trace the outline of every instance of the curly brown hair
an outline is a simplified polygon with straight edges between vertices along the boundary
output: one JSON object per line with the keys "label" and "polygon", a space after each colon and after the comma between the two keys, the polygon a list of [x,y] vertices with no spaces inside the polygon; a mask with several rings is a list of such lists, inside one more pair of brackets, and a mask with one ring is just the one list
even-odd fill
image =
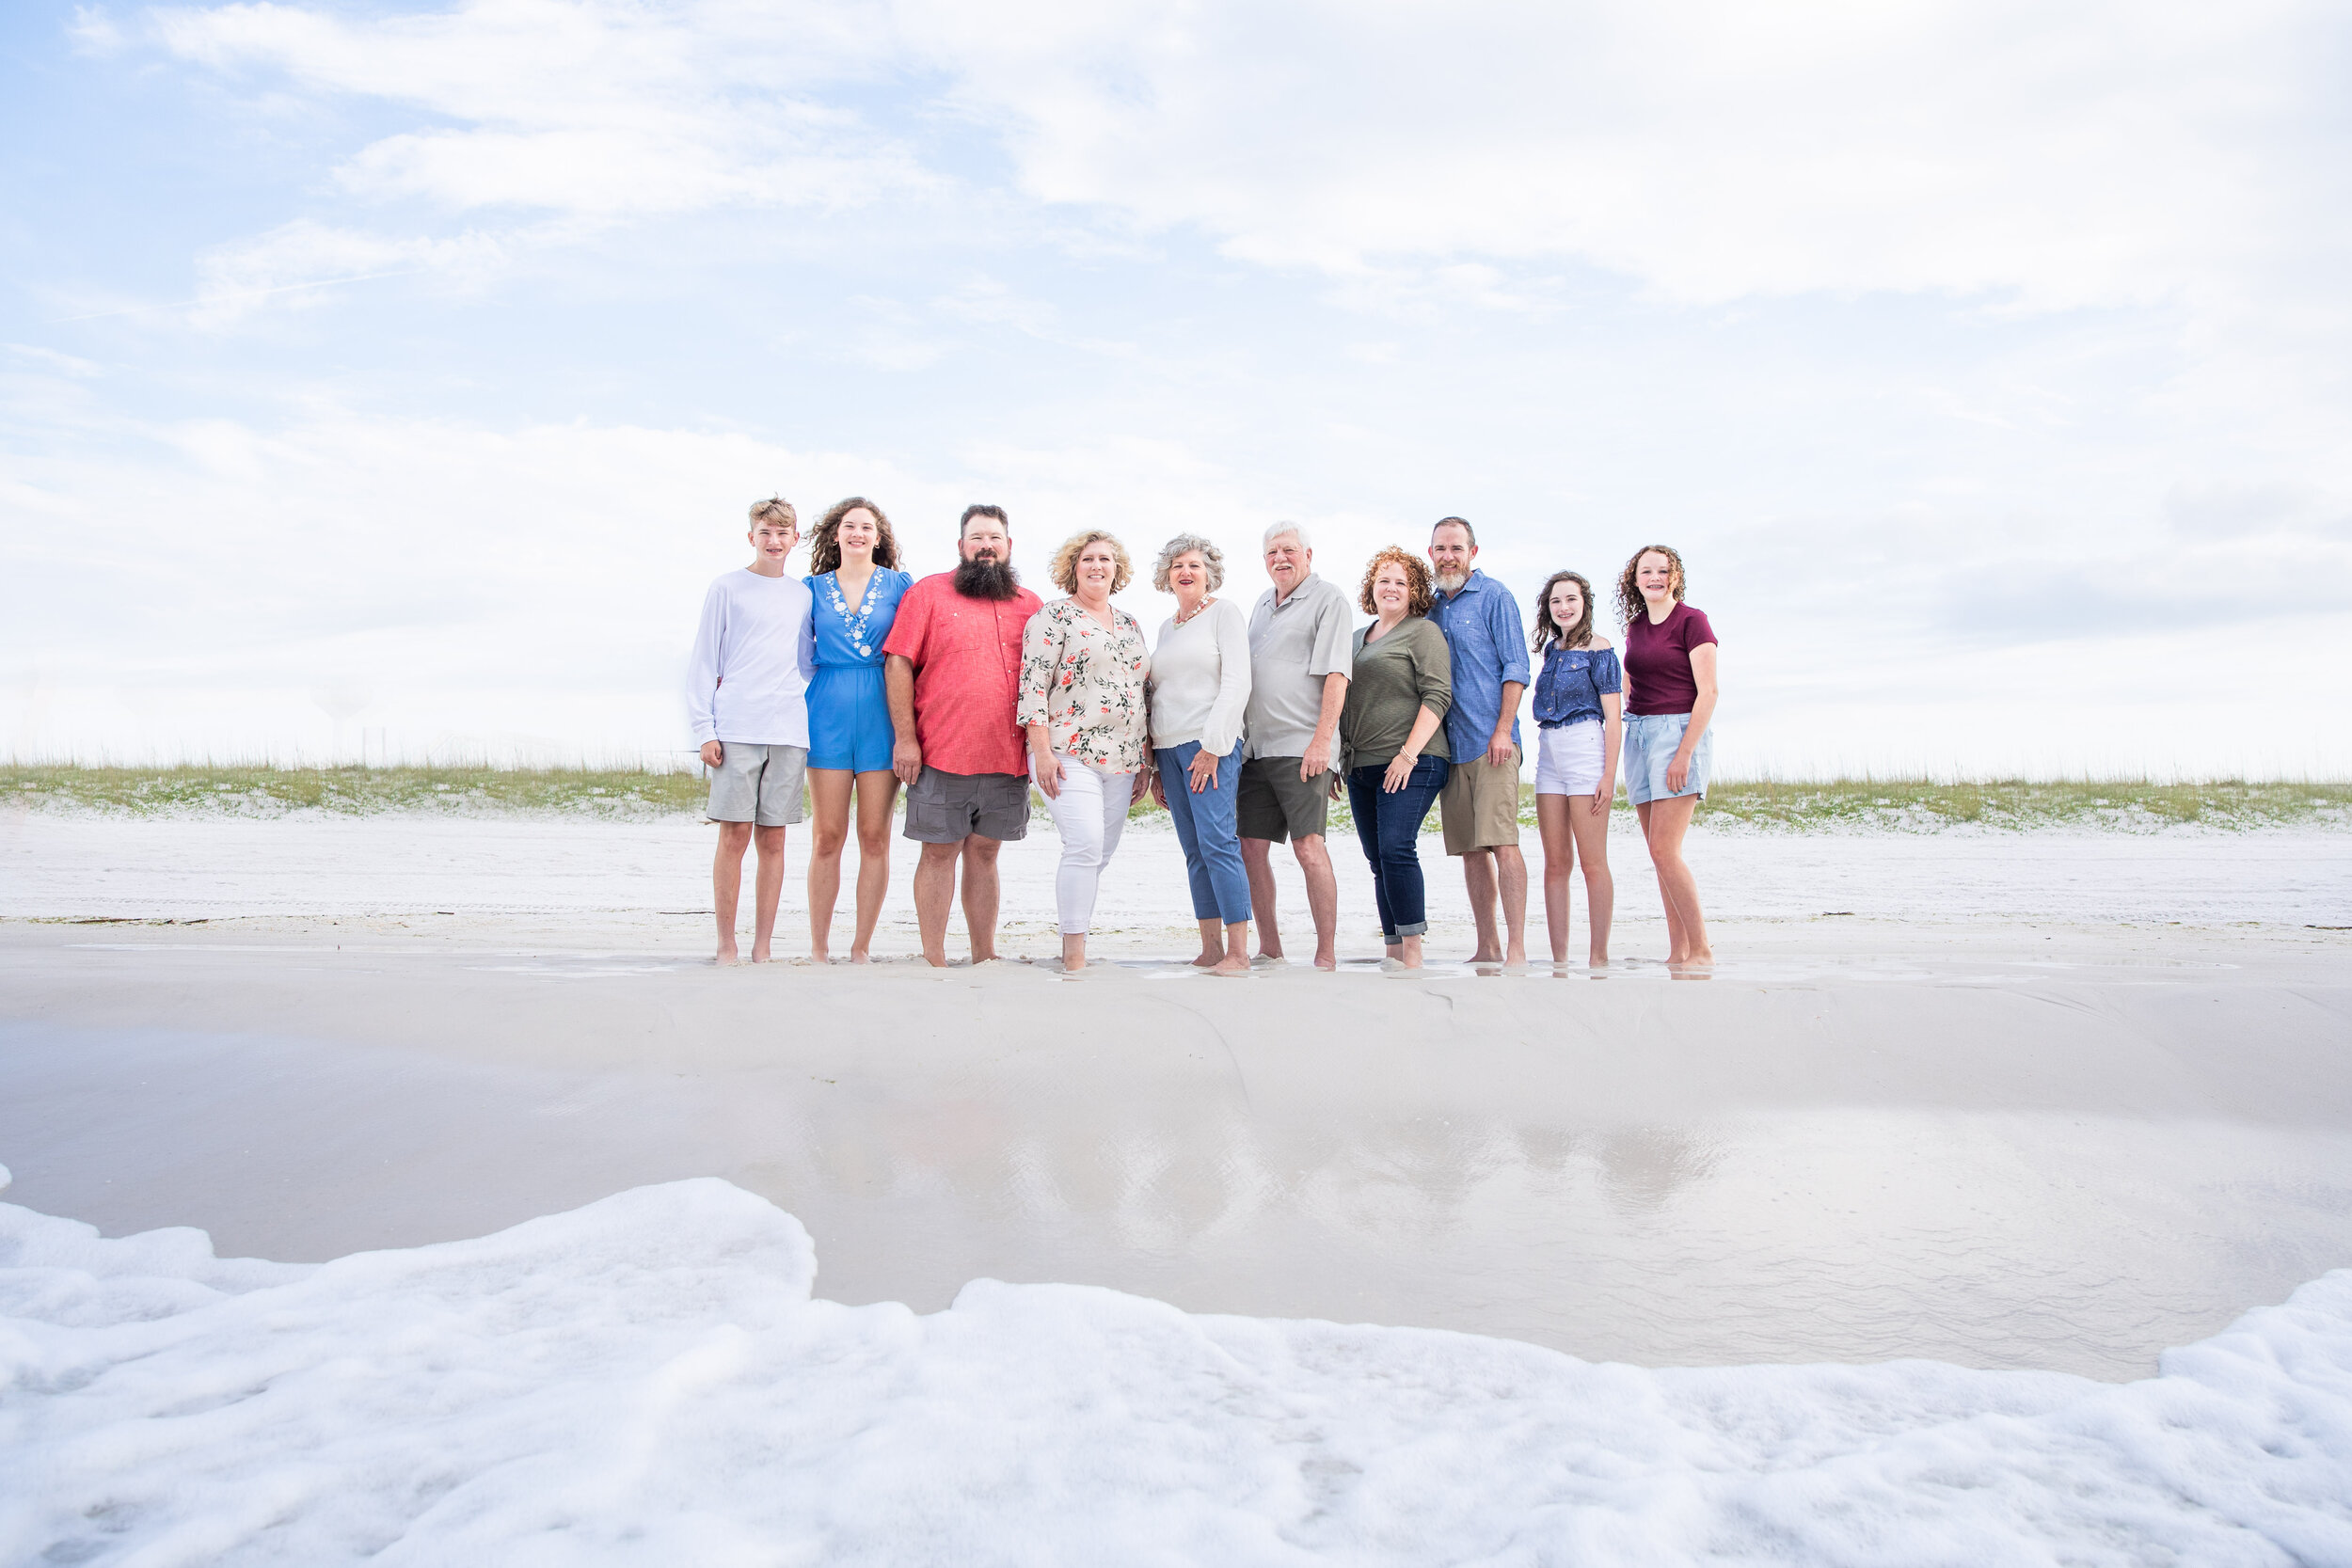
{"label": "curly brown hair", "polygon": [[1089,545],[1100,541],[1109,544],[1115,556],[1117,566],[1109,592],[1116,594],[1128,586],[1133,577],[1131,560],[1122,544],[1107,531],[1089,530],[1072,536],[1056,550],[1049,570],[1050,579],[1065,593],[1074,596],[1076,590],[1076,568],[1079,558]]}
{"label": "curly brown hair", "polygon": [[1666,545],[1649,545],[1634,551],[1620,575],[1615,591],[1616,609],[1621,625],[1630,626],[1636,617],[1646,612],[1645,601],[1636,583],[1636,571],[1643,556],[1656,552],[1667,558],[1671,569],[1670,587],[1672,599],[1678,604],[1684,598],[1686,583],[1683,562],[1677,551]]}
{"label": "curly brown hair", "polygon": [[[1592,584],[1581,574],[1567,569],[1552,573],[1544,582],[1535,595],[1532,646],[1534,652],[1543,652],[1555,641],[1564,649],[1581,649],[1590,645],[1596,611]],[[1565,580],[1579,585],[1582,600],[1582,613],[1575,625],[1564,629],[1557,624],[1549,606],[1554,587]]]}
{"label": "curly brown hair", "polygon": [[842,520],[851,510],[865,509],[872,515],[877,524],[877,538],[872,558],[876,567],[898,568],[898,557],[892,527],[882,508],[862,496],[851,496],[837,502],[824,514],[810,537],[812,576],[839,570],[841,558],[836,536]]}
{"label": "curly brown hair", "polygon": [[1359,607],[1365,613],[1378,615],[1373,594],[1375,576],[1385,563],[1395,562],[1405,567],[1409,586],[1408,615],[1426,616],[1434,606],[1435,593],[1428,566],[1420,556],[1393,545],[1380,549],[1366,566],[1359,592]]}

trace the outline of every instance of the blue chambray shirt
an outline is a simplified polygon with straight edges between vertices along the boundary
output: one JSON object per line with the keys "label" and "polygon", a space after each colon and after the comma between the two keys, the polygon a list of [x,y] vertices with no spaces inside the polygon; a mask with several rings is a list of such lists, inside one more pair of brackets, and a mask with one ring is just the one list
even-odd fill
{"label": "blue chambray shirt", "polygon": [[[1442,629],[1448,642],[1453,668],[1454,704],[1445,720],[1449,747],[1457,762],[1483,757],[1501,714],[1502,687],[1506,682],[1532,685],[1530,656],[1520,610],[1510,593],[1474,567],[1467,582],[1451,596],[1439,591],[1429,619]],[[1510,733],[1514,745],[1519,744],[1518,720],[1514,714]]]}

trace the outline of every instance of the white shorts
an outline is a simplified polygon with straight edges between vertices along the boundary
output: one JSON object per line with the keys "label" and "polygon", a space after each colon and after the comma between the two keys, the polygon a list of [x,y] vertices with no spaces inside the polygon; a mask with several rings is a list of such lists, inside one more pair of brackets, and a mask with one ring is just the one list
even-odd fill
{"label": "white shorts", "polygon": [[1597,719],[1539,729],[1534,791],[1538,795],[1585,796],[1597,794],[1605,765],[1604,724]]}

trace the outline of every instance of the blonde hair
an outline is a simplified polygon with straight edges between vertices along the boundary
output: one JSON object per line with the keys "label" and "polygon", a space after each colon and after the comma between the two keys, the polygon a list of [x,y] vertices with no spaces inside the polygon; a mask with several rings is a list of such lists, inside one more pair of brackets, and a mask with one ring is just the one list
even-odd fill
{"label": "blonde hair", "polygon": [[796,509],[780,496],[772,497],[754,503],[749,510],[751,529],[755,530],[764,524],[781,522],[789,524],[796,534],[800,531]]}
{"label": "blonde hair", "polygon": [[1435,597],[1429,567],[1421,557],[1393,545],[1382,549],[1372,558],[1365,570],[1360,587],[1359,604],[1363,613],[1379,614],[1373,593],[1375,579],[1381,566],[1392,562],[1401,564],[1406,571],[1408,586],[1407,614],[1415,616],[1426,616],[1434,605]]}
{"label": "blonde hair", "polygon": [[1076,569],[1079,559],[1088,546],[1098,541],[1109,544],[1116,559],[1116,571],[1109,591],[1115,594],[1124,589],[1132,581],[1133,573],[1129,556],[1123,546],[1113,534],[1102,530],[1089,530],[1071,536],[1055,552],[1049,567],[1049,578],[1065,593],[1076,594]]}
{"label": "blonde hair", "polygon": [[1220,549],[1212,542],[1197,534],[1182,533],[1169,540],[1159,552],[1153,574],[1152,586],[1157,592],[1170,592],[1169,569],[1176,559],[1186,553],[1200,553],[1208,572],[1208,592],[1214,593],[1221,588],[1224,578],[1224,558]]}

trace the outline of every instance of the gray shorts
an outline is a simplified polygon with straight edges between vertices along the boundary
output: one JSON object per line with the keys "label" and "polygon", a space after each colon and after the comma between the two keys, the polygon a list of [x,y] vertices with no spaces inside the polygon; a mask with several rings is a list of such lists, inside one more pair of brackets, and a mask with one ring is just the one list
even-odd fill
{"label": "gray shorts", "polygon": [[1329,787],[1336,775],[1327,773],[1309,782],[1300,780],[1301,756],[1250,758],[1242,764],[1236,800],[1237,836],[1279,843],[1292,839],[1325,835],[1330,801]]}
{"label": "gray shorts", "polygon": [[922,843],[955,844],[973,834],[1000,841],[1017,841],[1025,838],[1030,816],[1029,780],[1026,774],[953,774],[927,766],[907,794],[903,837]]}
{"label": "gray shorts", "polygon": [[800,746],[722,741],[723,762],[709,772],[709,793],[705,816],[711,821],[754,823],[761,828],[800,824],[803,818],[803,783],[807,749]]}

